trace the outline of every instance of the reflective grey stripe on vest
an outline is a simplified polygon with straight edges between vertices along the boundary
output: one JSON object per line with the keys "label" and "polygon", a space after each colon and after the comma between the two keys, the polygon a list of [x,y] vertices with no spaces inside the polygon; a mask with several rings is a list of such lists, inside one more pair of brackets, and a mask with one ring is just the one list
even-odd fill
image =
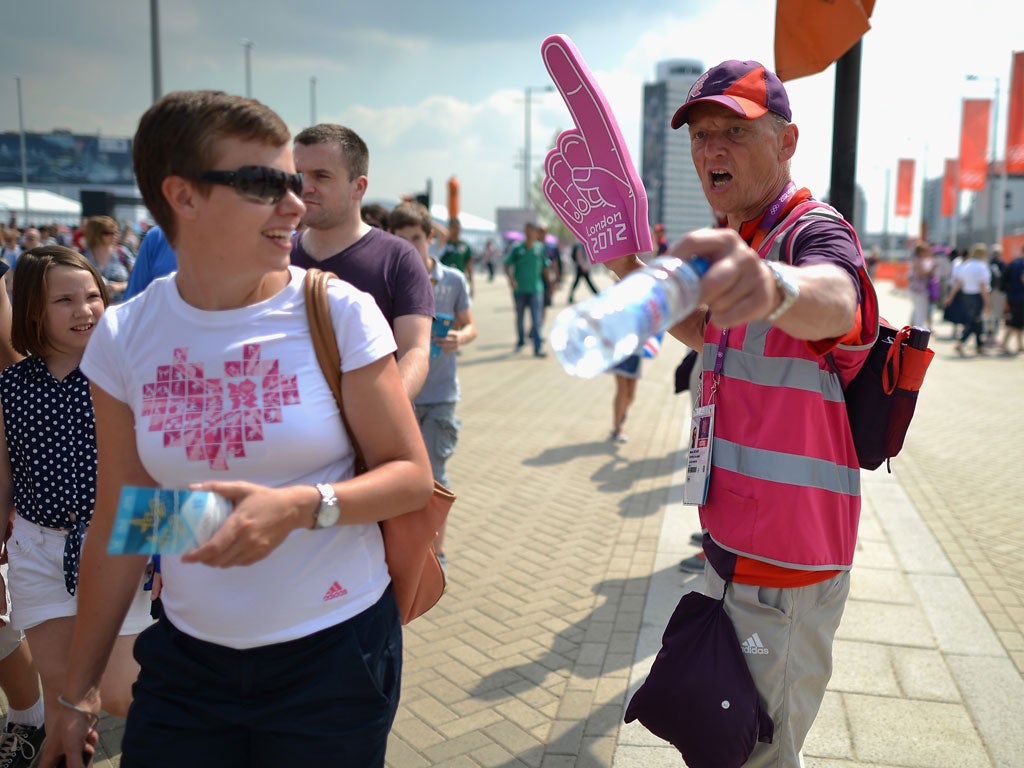
{"label": "reflective grey stripe on vest", "polygon": [[[727,348],[723,361],[722,377],[768,387],[787,387],[821,394],[827,402],[845,402],[841,381],[833,372],[821,369],[816,361],[789,357],[763,357],[763,336],[761,342],[762,352],[750,352],[745,342],[743,349]],[[713,370],[719,344],[705,343],[703,353],[706,370]],[[756,325],[764,324],[749,324],[748,333]]]}
{"label": "reflective grey stripe on vest", "polygon": [[851,468],[835,464],[830,461],[797,455],[747,447],[715,436],[712,455],[714,466],[746,476],[788,485],[820,489],[852,496],[860,495],[860,468]]}

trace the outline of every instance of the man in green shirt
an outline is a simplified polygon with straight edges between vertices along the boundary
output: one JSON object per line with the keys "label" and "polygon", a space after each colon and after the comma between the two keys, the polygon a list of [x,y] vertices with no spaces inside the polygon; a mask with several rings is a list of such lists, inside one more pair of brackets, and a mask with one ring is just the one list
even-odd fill
{"label": "man in green shirt", "polygon": [[471,297],[474,292],[473,278],[472,273],[473,257],[471,249],[468,244],[460,240],[461,230],[461,225],[457,217],[449,220],[447,242],[442,251],[439,258],[442,265],[454,268],[463,273],[466,278]]}
{"label": "man in green shirt", "polygon": [[545,281],[548,279],[548,260],[539,228],[532,224],[527,224],[525,230],[525,241],[517,244],[510,250],[505,259],[505,271],[508,277],[513,291],[515,303],[517,340],[515,351],[520,351],[525,344],[524,314],[529,307],[531,319],[530,337],[533,343],[535,357],[547,357],[542,348],[541,330]]}

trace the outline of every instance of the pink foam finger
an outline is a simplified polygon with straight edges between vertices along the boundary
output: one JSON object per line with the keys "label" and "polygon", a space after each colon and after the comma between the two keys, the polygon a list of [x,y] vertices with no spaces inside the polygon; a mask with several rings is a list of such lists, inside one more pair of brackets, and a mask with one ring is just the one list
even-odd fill
{"label": "pink foam finger", "polygon": [[573,182],[573,168],[557,150],[553,150],[546,156],[545,167],[545,184],[550,183],[560,191],[561,195],[572,207],[574,221],[582,222],[585,215],[589,209],[589,205]]}
{"label": "pink foam finger", "polygon": [[558,150],[563,156],[570,167],[575,168],[589,168],[594,167],[595,163],[585,139],[578,131],[568,130],[559,134],[557,141]]}
{"label": "pink foam finger", "polygon": [[583,215],[560,187],[548,178],[543,187],[544,195],[561,220],[565,223],[581,242],[585,237],[585,230],[583,226]]}
{"label": "pink foam finger", "polygon": [[624,150],[625,144],[609,105],[578,50],[567,36],[554,35],[547,38],[542,45],[542,57],[555,85],[560,91],[578,129],[585,141],[594,164],[608,169],[621,168],[623,164],[623,156],[629,157]]}
{"label": "pink foam finger", "polygon": [[549,174],[544,179],[543,188],[545,192],[545,196],[551,204],[563,210],[571,217],[572,223],[566,222],[570,226],[583,223],[585,216],[585,210],[580,208],[580,203],[579,194],[571,185],[571,179],[569,184],[565,183],[564,177],[556,177]]}
{"label": "pink foam finger", "polygon": [[545,39],[541,51],[547,69],[570,111],[577,128],[561,133],[545,164],[546,175],[554,182],[543,184],[544,195],[560,217],[580,237],[593,264],[630,254],[651,251],[652,244],[648,221],[647,197],[638,173],[625,147],[625,142],[609,105],[578,50],[567,36],[553,35]]}

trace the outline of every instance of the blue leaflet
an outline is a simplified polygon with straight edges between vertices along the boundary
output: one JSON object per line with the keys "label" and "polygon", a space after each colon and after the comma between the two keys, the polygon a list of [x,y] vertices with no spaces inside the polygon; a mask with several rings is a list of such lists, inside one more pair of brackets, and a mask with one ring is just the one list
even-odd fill
{"label": "blue leaflet", "polygon": [[124,486],[122,490],[108,548],[109,554],[183,554],[196,548],[209,539],[223,523],[233,507],[225,497],[207,491],[174,490]]}

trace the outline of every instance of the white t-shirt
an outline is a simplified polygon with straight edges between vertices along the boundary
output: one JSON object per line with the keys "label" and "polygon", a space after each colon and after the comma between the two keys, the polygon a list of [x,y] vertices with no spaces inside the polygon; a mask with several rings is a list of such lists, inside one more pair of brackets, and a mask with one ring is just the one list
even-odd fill
{"label": "white t-shirt", "polygon": [[990,270],[987,262],[981,259],[971,258],[963,261],[953,273],[953,279],[961,282],[961,289],[963,293],[976,295],[982,292],[983,288],[988,289],[990,284]]}
{"label": "white t-shirt", "polygon": [[[88,345],[81,368],[92,382],[131,408],[135,417],[137,450],[146,470],[164,488],[186,488],[189,483],[207,480],[245,480],[273,487],[343,480],[353,474],[353,453],[331,392],[317,362],[306,317],[302,282],[305,271],[291,266],[291,281],[280,293],[261,303],[234,310],[202,311],[182,301],[172,275],[153,282],[144,293],[105,312]],[[162,557],[164,611],[173,624],[196,638],[238,649],[293,640],[344,621],[376,603],[389,583],[378,524],[294,531],[266,558],[249,566],[223,569],[181,562],[180,556]],[[332,318],[345,372],[357,369],[396,351],[393,334],[371,296],[333,279],[329,290]]]}

